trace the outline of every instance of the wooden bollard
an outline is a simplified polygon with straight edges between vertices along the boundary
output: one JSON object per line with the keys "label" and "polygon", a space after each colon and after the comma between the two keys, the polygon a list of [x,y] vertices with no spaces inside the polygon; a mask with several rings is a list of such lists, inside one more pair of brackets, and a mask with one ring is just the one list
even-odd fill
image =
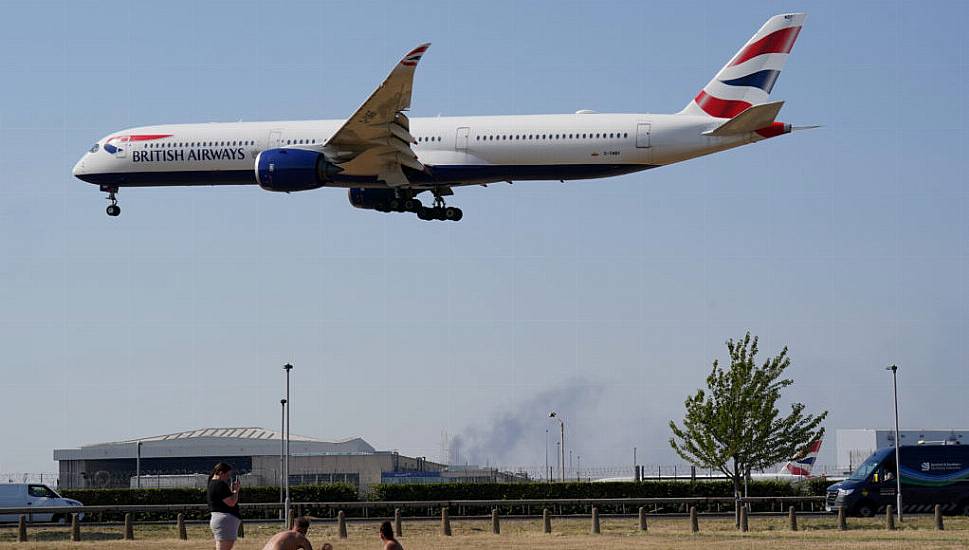
{"label": "wooden bollard", "polygon": [[401,513],[399,508],[396,508],[394,514],[394,525],[395,537],[402,537],[402,530]]}
{"label": "wooden bollard", "polygon": [[237,538],[241,539],[246,537],[245,536],[244,522],[240,521],[239,526],[237,532]]}
{"label": "wooden bollard", "polygon": [[740,528],[741,532],[748,532],[749,528],[748,509],[745,502],[740,509]]}
{"label": "wooden bollard", "polygon": [[183,513],[178,513],[176,520],[179,540],[188,540],[187,532]]}
{"label": "wooden bollard", "polygon": [[886,530],[896,530],[895,521],[893,506],[890,504],[886,506],[885,527]]}
{"label": "wooden bollard", "polygon": [[942,509],[941,505],[937,504],[934,507],[935,530],[944,530],[943,518]]}
{"label": "wooden bollard", "polygon": [[346,520],[344,511],[340,510],[337,515],[338,523],[338,534],[339,538],[344,539],[348,538],[348,534]]}
{"label": "wooden bollard", "polygon": [[546,507],[543,511],[543,533],[548,534],[552,533],[551,519],[549,511]]}
{"label": "wooden bollard", "polygon": [[449,511],[447,507],[443,507],[441,510],[441,530],[443,536],[451,536],[452,534],[450,521],[449,516]]}
{"label": "wooden bollard", "polygon": [[132,517],[130,512],[124,514],[124,534],[123,536],[124,540],[134,540],[132,520]]}
{"label": "wooden bollard", "polygon": [[699,533],[699,527],[698,520],[697,511],[695,506],[690,506],[689,511],[689,515],[691,530],[693,534]]}
{"label": "wooden bollard", "polygon": [[794,506],[789,506],[788,516],[789,518],[789,529],[792,531],[798,531],[797,518],[796,511]]}
{"label": "wooden bollard", "polygon": [[842,531],[847,531],[847,526],[846,515],[844,507],[838,508],[838,520],[837,518],[838,525],[838,529]]}
{"label": "wooden bollard", "polygon": [[499,513],[497,508],[492,509],[492,533],[496,535],[500,534],[500,526]]}
{"label": "wooden bollard", "polygon": [[600,534],[600,523],[599,512],[597,507],[592,507],[592,517],[591,534]]}
{"label": "wooden bollard", "polygon": [[639,530],[643,532],[647,532],[647,521],[645,507],[640,506],[639,511]]}
{"label": "wooden bollard", "polygon": [[73,513],[71,516],[71,539],[73,542],[77,542],[81,540],[80,532],[80,528],[77,514]]}
{"label": "wooden bollard", "polygon": [[20,514],[18,521],[18,533],[17,542],[27,542],[26,519],[26,515]]}

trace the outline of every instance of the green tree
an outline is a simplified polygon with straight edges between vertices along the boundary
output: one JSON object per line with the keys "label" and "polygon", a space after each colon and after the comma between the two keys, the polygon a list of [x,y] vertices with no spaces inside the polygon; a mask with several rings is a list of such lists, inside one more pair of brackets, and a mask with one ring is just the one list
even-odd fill
{"label": "green tree", "polygon": [[741,341],[728,340],[726,344],[730,354],[730,366],[724,369],[715,359],[711,374],[706,378],[707,390],[700,389],[685,401],[686,413],[681,427],[671,420],[670,427],[673,433],[670,444],[680,457],[694,465],[716,469],[732,480],[735,498],[739,496],[742,479],[749,478],[751,470],[766,468],[806,452],[811,443],[823,437],[825,429],[820,425],[827,415],[825,411],[816,416],[805,414],[803,403],[793,403],[789,414],[783,416],[778,408],[781,390],[794,382],[781,376],[790,365],[787,347],[758,367],[755,362],[758,351],[758,339],[748,332]]}

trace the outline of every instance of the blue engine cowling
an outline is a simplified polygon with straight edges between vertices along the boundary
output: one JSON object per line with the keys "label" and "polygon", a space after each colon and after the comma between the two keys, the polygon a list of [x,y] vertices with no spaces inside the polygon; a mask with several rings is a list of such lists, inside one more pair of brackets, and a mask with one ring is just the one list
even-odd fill
{"label": "blue engine cowling", "polygon": [[269,191],[282,192],[302,191],[316,189],[324,186],[331,181],[333,177],[341,171],[339,167],[327,161],[322,153],[300,149],[270,149],[260,152],[256,159],[255,168],[257,181],[262,188]]}
{"label": "blue engine cowling", "polygon": [[377,189],[351,188],[348,192],[348,199],[352,206],[363,209],[374,209],[381,210],[387,208],[391,200],[394,200],[397,196],[394,190],[388,189]]}

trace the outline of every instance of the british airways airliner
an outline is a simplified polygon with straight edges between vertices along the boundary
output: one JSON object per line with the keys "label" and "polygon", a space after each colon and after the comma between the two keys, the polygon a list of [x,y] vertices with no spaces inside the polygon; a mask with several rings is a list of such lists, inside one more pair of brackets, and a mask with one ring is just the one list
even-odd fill
{"label": "british airways airliner", "polygon": [[[767,101],[807,15],[794,13],[772,16],[680,113],[672,114],[602,114],[584,110],[571,114],[553,115],[408,118],[415,70],[430,44],[412,49],[393,69],[387,78],[347,120],[287,121],[158,125],[121,130],[100,140],[76,163],[72,174],[107,193],[109,217],[121,214],[116,195],[120,188],[146,186],[257,185],[266,190],[286,193],[328,187],[348,188],[349,200],[354,207],[385,212],[413,212],[422,220],[461,220],[462,210],[444,203],[455,187],[527,180],[569,180],[608,177],[675,163],[789,133],[796,127],[775,120],[784,101]],[[417,196],[428,191],[433,197],[433,207],[426,207]]]}

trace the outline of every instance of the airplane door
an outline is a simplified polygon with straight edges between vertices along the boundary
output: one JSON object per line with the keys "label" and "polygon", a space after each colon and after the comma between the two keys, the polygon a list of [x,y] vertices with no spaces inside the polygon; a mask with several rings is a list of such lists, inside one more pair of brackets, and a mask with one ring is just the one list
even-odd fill
{"label": "airplane door", "polygon": [[127,154],[127,150],[130,146],[129,137],[126,136],[119,139],[116,145],[117,147],[117,153],[115,156],[118,158],[126,158]]}
{"label": "airplane door", "polygon": [[650,141],[651,123],[639,123],[637,127],[636,142],[637,148],[648,148],[651,146]]}
{"label": "airplane door", "polygon": [[282,130],[271,130],[268,143],[267,149],[278,148],[282,146]]}
{"label": "airplane door", "polygon": [[458,127],[456,133],[455,149],[458,151],[466,151],[468,147],[470,128],[468,127]]}

